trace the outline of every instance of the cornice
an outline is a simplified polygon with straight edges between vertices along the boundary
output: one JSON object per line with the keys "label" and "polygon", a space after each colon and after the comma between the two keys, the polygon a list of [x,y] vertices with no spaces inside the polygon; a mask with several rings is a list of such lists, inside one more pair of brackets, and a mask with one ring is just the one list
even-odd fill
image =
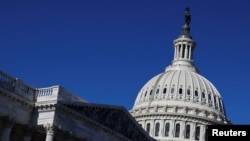
{"label": "cornice", "polygon": [[34,102],[27,99],[21,96],[9,91],[4,89],[5,88],[0,87],[0,96],[1,94],[4,98],[5,97],[10,100],[14,102],[16,102],[22,105],[23,106],[24,106],[31,109],[34,107]]}
{"label": "cornice", "polygon": [[138,109],[134,109],[130,111],[131,115],[136,118],[142,116],[148,116],[153,115],[151,116],[167,115],[171,115],[183,117],[191,117],[201,119],[220,124],[230,124],[230,121],[223,116],[223,115],[216,113],[212,111],[209,111],[205,109],[201,109],[192,107],[176,106],[171,106],[161,107],[156,106],[152,107],[143,107]]}
{"label": "cornice", "polygon": [[[93,120],[121,134],[135,141],[136,140],[151,140],[151,138],[141,127],[138,123],[129,113],[124,107],[119,106],[105,105],[101,104],[85,103],[80,103],[80,102],[76,104],[74,103],[64,103],[64,105],[71,108]],[[140,132],[140,136],[136,135],[135,131]]]}
{"label": "cornice", "polygon": [[[92,125],[94,127],[102,130],[103,131],[107,132],[109,134],[114,136],[118,138],[122,141],[132,141],[123,135],[118,133],[114,131],[99,123],[89,118],[81,113],[78,112],[62,104],[56,104],[55,106],[57,111],[62,111],[63,113],[68,115],[69,114],[75,118],[76,119],[83,121],[88,124]],[[54,125],[59,127],[61,126],[59,125]],[[64,130],[66,130],[65,128]]]}

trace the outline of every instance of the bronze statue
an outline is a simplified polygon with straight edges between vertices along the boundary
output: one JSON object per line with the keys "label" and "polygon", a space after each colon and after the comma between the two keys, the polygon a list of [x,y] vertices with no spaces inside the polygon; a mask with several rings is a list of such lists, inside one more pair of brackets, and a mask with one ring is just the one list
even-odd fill
{"label": "bronze statue", "polygon": [[185,10],[185,22],[188,26],[189,25],[191,21],[190,8],[188,6]]}

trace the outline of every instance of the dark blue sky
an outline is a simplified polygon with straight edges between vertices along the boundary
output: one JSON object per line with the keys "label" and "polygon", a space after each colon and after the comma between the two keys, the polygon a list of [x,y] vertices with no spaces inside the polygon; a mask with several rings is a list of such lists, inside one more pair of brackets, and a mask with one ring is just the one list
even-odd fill
{"label": "dark blue sky", "polygon": [[225,0],[211,0],[207,1],[187,0],[66,0],[56,1],[52,0],[0,0],[0,46],[1,50],[0,61],[0,69],[9,74],[22,80],[35,87],[47,87],[59,84],[75,94],[80,96],[90,102],[124,106],[130,111],[138,92],[145,83],[154,76],[164,71],[165,67],[169,65],[173,58],[173,40],[177,38],[184,23],[184,11],[186,7],[190,6],[192,16],[191,31],[193,39],[198,43],[194,53],[194,60],[202,75],[212,82],[219,91],[224,99],[228,117],[236,124],[250,124],[250,95],[249,91],[250,83],[250,46],[249,42],[250,32],[250,1],[246,0],[229,1]]}

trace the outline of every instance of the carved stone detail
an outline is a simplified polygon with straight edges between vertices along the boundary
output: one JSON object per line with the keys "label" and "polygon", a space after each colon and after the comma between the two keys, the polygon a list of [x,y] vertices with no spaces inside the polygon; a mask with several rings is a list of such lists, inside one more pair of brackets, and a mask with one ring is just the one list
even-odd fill
{"label": "carved stone detail", "polygon": [[54,134],[54,128],[55,130],[54,125],[52,125],[48,123],[49,124],[44,125],[44,128],[47,134]]}

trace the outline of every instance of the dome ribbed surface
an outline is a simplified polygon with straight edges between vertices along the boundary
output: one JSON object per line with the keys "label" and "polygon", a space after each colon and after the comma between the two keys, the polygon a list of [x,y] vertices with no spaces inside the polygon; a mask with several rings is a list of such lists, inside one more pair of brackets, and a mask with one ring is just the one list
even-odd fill
{"label": "dome ribbed surface", "polygon": [[192,108],[205,109],[203,110],[211,111],[223,117],[224,117],[224,109],[222,99],[219,93],[213,84],[208,80],[202,76],[197,73],[189,71],[181,70],[170,70],[157,75],[148,81],[142,88],[138,94],[133,109],[139,109],[143,107],[166,106],[181,106]]}

